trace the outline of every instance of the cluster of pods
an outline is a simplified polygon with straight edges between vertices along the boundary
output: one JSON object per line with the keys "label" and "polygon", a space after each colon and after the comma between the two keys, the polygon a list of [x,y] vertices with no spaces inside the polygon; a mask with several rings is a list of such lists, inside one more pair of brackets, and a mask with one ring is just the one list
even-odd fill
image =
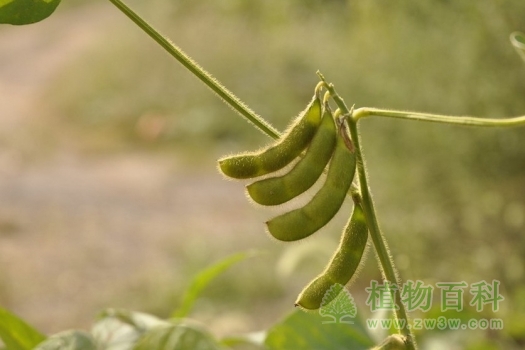
{"label": "cluster of pods", "polygon": [[[329,95],[321,98],[322,83],[316,89],[312,99],[304,111],[299,114],[279,139],[261,150],[224,157],[219,160],[219,170],[228,177],[238,179],[262,178],[248,185],[247,192],[253,201],[261,205],[272,206],[284,203],[302,194],[316,183],[323,173],[327,173],[323,185],[310,201],[302,207],[277,216],[266,222],[269,233],[275,238],[281,241],[296,241],[308,237],[323,227],[334,217],[341,207],[351,187],[355,175],[356,159],[344,119],[334,115],[328,103]],[[295,304],[305,309],[314,310],[333,301],[326,299],[327,291],[335,284],[346,285],[355,273],[363,256],[368,237],[368,230],[358,194],[353,196],[354,202],[353,212],[343,232],[339,246],[325,270],[303,289]],[[296,158],[300,158],[288,172],[280,176],[270,175],[292,163]]]}

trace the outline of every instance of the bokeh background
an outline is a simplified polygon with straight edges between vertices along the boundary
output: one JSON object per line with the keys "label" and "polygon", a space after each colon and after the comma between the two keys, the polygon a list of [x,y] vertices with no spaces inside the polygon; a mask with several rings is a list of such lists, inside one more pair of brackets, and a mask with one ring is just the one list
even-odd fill
{"label": "bokeh background", "polygon": [[[351,208],[348,202],[330,225],[305,242],[291,244],[275,243],[264,231],[263,221],[283,208],[272,210],[256,207],[245,200],[243,183],[227,181],[216,171],[216,159],[222,155],[260,147],[270,140],[233,112],[107,1],[72,0],[64,2],[53,16],[43,22],[25,27],[0,26],[0,303],[47,333],[77,327],[88,329],[98,312],[108,307],[123,307],[167,317],[178,304],[191,275],[230,253],[256,249],[265,253],[232,268],[208,287],[191,315],[221,336],[266,329],[290,311],[298,291],[326,265]],[[509,33],[525,29],[525,3],[521,1],[404,1],[296,0],[128,1],[144,17],[186,51],[258,113],[282,130],[310,99],[317,81],[316,70],[321,70],[350,105],[489,117],[525,115],[525,66],[509,43]],[[471,296],[465,289],[465,310],[459,315],[440,313],[437,287],[433,311],[413,317],[503,318],[504,330],[426,331],[418,335],[423,349],[520,349],[525,343],[525,129],[480,129],[384,119],[363,120],[360,127],[379,220],[403,279],[421,280],[426,283],[500,281],[500,294],[506,298],[495,313],[488,306],[481,314],[468,304]],[[350,288],[363,318],[370,317],[364,288],[381,277],[371,250],[359,277]]]}

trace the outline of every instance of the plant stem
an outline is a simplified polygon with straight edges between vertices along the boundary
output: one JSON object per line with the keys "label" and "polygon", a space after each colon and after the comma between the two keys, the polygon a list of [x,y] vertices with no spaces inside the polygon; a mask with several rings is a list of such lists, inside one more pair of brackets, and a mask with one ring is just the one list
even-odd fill
{"label": "plant stem", "polygon": [[[399,308],[395,311],[395,315],[404,322],[401,332],[406,338],[406,345],[408,350],[416,350],[415,339],[409,328],[409,319],[404,305],[401,300],[401,284],[392,257],[389,253],[388,244],[379,227],[372,198],[369,187],[364,160],[362,153],[357,125],[355,121],[349,119],[348,123],[352,140],[354,144],[362,203],[363,209],[370,233],[377,255],[379,259],[383,276],[392,285],[398,288],[393,292],[396,306]],[[340,107],[345,114],[348,109],[345,111]]]}
{"label": "plant stem", "polygon": [[525,126],[525,116],[501,119],[491,118],[481,118],[465,116],[450,116],[434,114],[402,111],[388,110],[364,107],[366,108],[357,108],[353,113],[352,116],[353,121],[356,122],[362,118],[374,116],[396,118],[410,120],[431,122],[462,125],[467,126],[496,127],[506,127]]}
{"label": "plant stem", "polygon": [[275,139],[279,138],[280,134],[275,128],[254,112],[234,95],[234,94],[217,81],[213,76],[201,67],[190,57],[186,54],[178,47],[158,32],[120,0],[108,0],[113,4],[143,30],[147,34],[167,51],[171,55],[215,93],[228,105],[267,135]]}
{"label": "plant stem", "polygon": [[360,143],[360,139],[357,126],[357,121],[352,117],[353,113],[348,108],[341,97],[337,93],[332,84],[328,84],[320,73],[318,73],[325,86],[341,111],[346,116],[353,144],[355,151],[360,190],[363,209],[373,243],[380,263],[382,273],[384,279],[397,288],[393,293],[396,306],[395,315],[397,318],[403,320],[404,324],[400,331],[402,335],[406,337],[406,345],[407,349],[412,350],[416,349],[415,339],[409,328],[409,319],[404,305],[401,300],[400,289],[401,284],[392,257],[389,253],[388,244],[379,227],[372,198],[369,187],[364,160]]}

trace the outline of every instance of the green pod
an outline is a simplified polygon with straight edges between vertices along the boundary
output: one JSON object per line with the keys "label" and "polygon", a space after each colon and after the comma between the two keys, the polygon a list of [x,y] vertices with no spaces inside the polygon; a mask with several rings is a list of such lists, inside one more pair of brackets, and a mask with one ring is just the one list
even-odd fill
{"label": "green pod", "polygon": [[308,285],[300,294],[295,304],[303,308],[311,310],[315,310],[324,305],[328,304],[331,300],[323,300],[328,290],[335,284],[346,285],[355,273],[361,261],[366,245],[368,237],[368,229],[362,208],[359,204],[355,203],[352,215],[345,228],[338,248],[325,270]]}
{"label": "green pod", "polygon": [[219,159],[219,167],[221,172],[226,176],[237,179],[244,179],[256,177],[268,174],[276,171],[286,166],[293,160],[309,145],[321,122],[322,104],[317,92],[312,100],[304,111],[296,118],[279,139],[276,143],[269,146],[258,151],[244,153]]}
{"label": "green pod", "polygon": [[272,236],[281,241],[294,241],[306,238],[327,224],[333,218],[340,208],[352,183],[355,172],[356,165],[355,154],[348,149],[342,136],[338,134],[335,150],[331,160],[325,182],[319,192],[315,194],[311,201],[301,208],[296,209],[276,217],[266,222],[268,230]]}
{"label": "green pod", "polygon": [[288,173],[282,176],[269,178],[255,182],[246,187],[250,197],[257,203],[264,205],[278,205],[286,202],[306,191],[317,181],[333,154],[336,142],[336,129],[334,120],[330,110],[326,107],[323,117],[322,122],[304,156]]}

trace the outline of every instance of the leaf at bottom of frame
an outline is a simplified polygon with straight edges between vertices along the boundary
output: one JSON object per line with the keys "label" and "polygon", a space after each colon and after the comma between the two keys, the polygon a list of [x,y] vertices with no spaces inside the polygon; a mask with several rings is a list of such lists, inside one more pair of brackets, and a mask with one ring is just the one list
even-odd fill
{"label": "leaf at bottom of frame", "polygon": [[37,350],[97,350],[97,347],[93,338],[89,333],[83,331],[73,330],[58,333],[50,337],[34,349]]}
{"label": "leaf at bottom of frame", "polygon": [[283,321],[275,325],[269,330],[265,343],[266,347],[271,350],[308,350],[312,349],[321,350],[344,350],[348,349],[357,350],[363,350],[368,349],[374,345],[374,341],[370,337],[363,324],[359,318],[355,318],[351,321],[339,319],[332,323],[330,318],[323,317],[317,312],[305,312],[300,310],[296,310],[285,318]]}
{"label": "leaf at bottom of frame", "polygon": [[199,326],[189,323],[183,322],[174,324],[158,326],[151,329],[144,333],[135,346],[133,350],[185,350],[189,349],[196,350],[220,350],[222,349],[216,340],[206,331]]}

